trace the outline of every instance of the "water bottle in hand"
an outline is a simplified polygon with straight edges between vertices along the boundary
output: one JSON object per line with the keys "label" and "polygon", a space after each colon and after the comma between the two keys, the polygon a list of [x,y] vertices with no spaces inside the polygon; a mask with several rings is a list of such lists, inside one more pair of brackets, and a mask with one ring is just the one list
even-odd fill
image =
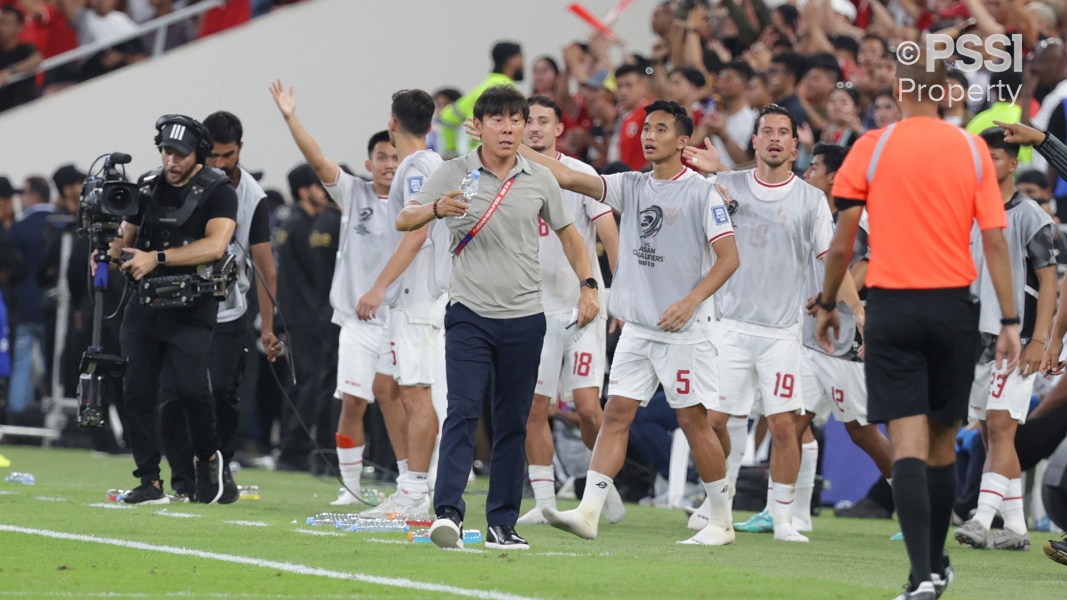
{"label": "water bottle in hand", "polygon": [[[460,191],[465,202],[469,205],[472,199],[478,193],[480,178],[480,171],[476,169],[470,172],[463,180],[460,185]],[[466,212],[462,215],[457,216],[454,218],[462,218],[466,217]]]}

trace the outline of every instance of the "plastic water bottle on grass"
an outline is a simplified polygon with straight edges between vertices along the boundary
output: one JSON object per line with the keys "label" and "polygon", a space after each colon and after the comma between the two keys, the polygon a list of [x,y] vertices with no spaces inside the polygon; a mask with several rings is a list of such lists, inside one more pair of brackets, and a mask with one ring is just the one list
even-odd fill
{"label": "plastic water bottle on grass", "polygon": [[258,485],[239,486],[238,485],[240,499],[245,500],[260,500],[261,497]]}
{"label": "plastic water bottle on grass", "polygon": [[463,540],[464,544],[478,544],[483,542],[483,535],[481,531],[472,529],[463,530]]}
{"label": "plastic water bottle on grass", "polygon": [[[463,200],[469,205],[474,196],[478,193],[480,178],[480,171],[476,169],[470,172],[462,181],[459,188],[462,193]],[[457,219],[465,218],[467,214],[466,212],[462,215],[456,216]]]}
{"label": "plastic water bottle on grass", "polygon": [[357,532],[399,532],[406,533],[410,531],[410,527],[404,521],[391,521],[387,519],[366,519],[353,523],[350,528],[350,531]]}
{"label": "plastic water bottle on grass", "polygon": [[29,473],[13,472],[4,478],[4,481],[10,483],[17,483],[27,485],[35,485],[36,481],[35,476]]}
{"label": "plastic water bottle on grass", "polygon": [[371,506],[376,506],[382,503],[387,495],[377,489],[372,488],[360,489],[360,496],[363,502]]}

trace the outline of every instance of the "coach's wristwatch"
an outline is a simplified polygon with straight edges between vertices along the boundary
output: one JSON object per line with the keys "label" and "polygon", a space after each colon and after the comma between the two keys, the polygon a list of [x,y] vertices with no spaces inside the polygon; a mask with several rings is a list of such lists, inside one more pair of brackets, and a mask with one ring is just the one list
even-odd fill
{"label": "coach's wristwatch", "polygon": [[1011,318],[1002,318],[1000,322],[1002,326],[1019,325],[1021,324],[1021,320],[1018,316]]}
{"label": "coach's wristwatch", "polygon": [[156,261],[158,265],[166,265],[166,256],[165,251],[158,251],[156,254]]}
{"label": "coach's wristwatch", "polygon": [[589,287],[590,289],[597,290],[598,288],[598,284],[595,278],[589,278],[584,280],[580,282],[580,287]]}

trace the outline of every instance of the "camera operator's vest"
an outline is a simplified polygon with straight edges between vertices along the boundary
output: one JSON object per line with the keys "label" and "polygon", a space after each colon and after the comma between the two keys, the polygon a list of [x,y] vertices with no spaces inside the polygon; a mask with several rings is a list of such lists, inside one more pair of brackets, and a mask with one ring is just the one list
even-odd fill
{"label": "camera operator's vest", "polygon": [[[156,195],[162,173],[162,168],[158,168],[142,176],[139,182],[140,193],[150,198],[137,239],[137,248],[145,251],[156,252],[170,248],[181,247],[206,236],[202,233],[194,237],[184,236],[178,231],[218,186],[229,183],[229,179],[222,170],[204,166],[180,192],[181,203],[176,207],[160,207],[157,201]],[[158,269],[153,275],[170,275],[196,272],[198,266],[185,266],[175,267],[166,265]]]}

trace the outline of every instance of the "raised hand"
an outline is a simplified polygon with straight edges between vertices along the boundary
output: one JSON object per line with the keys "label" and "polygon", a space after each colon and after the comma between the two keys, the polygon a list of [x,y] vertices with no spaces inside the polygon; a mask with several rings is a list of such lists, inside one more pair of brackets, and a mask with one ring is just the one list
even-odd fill
{"label": "raised hand", "polygon": [[294,114],[296,109],[295,92],[294,87],[290,86],[288,92],[286,92],[281,80],[278,79],[270,84],[270,90],[275,101],[279,109],[285,118],[289,118]]}

